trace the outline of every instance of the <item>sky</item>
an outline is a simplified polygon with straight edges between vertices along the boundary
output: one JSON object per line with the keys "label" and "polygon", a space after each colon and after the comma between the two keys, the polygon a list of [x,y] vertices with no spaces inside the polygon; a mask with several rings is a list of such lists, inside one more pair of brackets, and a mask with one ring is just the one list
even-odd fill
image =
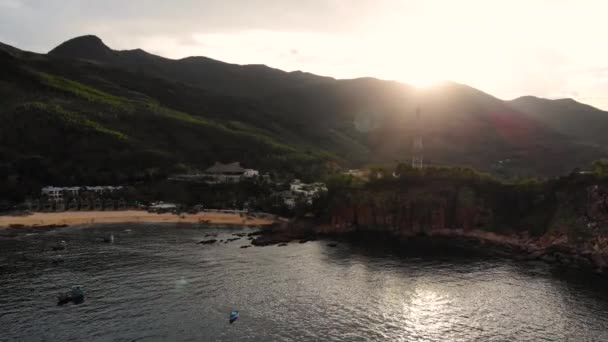
{"label": "sky", "polygon": [[84,34],[95,34],[113,49],[141,49],[170,58],[198,55],[238,64],[263,64],[288,71],[300,70],[338,78],[373,77],[398,81],[421,87],[448,80],[467,84],[506,100],[525,95],[553,98],[569,97],[608,111],[608,45],[607,0],[284,0],[104,0],[0,0],[0,41],[26,50],[44,53],[66,40]]}

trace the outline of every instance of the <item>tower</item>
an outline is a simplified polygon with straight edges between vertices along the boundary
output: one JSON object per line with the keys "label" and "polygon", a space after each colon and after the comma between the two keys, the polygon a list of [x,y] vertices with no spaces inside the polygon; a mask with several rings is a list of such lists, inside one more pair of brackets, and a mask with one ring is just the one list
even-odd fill
{"label": "tower", "polygon": [[421,112],[419,107],[416,108],[416,113],[413,126],[414,128],[413,149],[412,152],[412,168],[417,169],[421,169],[424,167],[423,146],[422,128],[421,117]]}

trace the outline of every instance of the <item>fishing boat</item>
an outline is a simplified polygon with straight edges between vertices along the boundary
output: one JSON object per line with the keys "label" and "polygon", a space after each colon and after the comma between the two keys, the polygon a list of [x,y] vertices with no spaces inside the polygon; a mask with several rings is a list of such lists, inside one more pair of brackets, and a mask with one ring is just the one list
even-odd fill
{"label": "fishing boat", "polygon": [[72,302],[75,304],[79,304],[83,302],[84,300],[84,291],[81,286],[77,285],[71,288],[71,290],[61,294],[58,297],[58,305],[63,305]]}
{"label": "fishing boat", "polygon": [[231,324],[239,318],[239,311],[233,311],[230,313],[229,320],[229,321]]}

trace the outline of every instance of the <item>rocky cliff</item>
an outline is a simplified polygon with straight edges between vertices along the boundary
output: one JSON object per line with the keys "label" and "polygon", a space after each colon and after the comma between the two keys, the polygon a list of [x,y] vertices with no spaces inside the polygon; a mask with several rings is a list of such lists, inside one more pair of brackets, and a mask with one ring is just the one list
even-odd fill
{"label": "rocky cliff", "polygon": [[468,240],[477,243],[493,245],[524,253],[518,253],[520,258],[537,258],[569,264],[589,265],[599,269],[605,268],[608,264],[608,185],[595,183],[592,179],[572,176],[543,183],[517,184],[507,184],[490,181],[456,181],[440,180],[383,182],[358,188],[343,188],[331,193],[328,202],[329,210],[322,224],[316,227],[317,233],[332,234],[359,232],[381,232],[402,239],[423,235],[425,236]]}

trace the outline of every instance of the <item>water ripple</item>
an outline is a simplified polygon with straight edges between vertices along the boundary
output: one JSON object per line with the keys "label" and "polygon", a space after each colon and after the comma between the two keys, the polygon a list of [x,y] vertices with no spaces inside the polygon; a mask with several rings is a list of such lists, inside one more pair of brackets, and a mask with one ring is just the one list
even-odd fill
{"label": "water ripple", "polygon": [[[442,255],[403,255],[402,250],[376,249],[343,243],[337,248],[329,248],[321,241],[277,247],[239,249],[249,242],[243,239],[227,244],[203,245],[194,244],[210,232],[217,234],[217,239],[231,238],[233,233],[249,230],[166,224],[133,224],[66,228],[45,232],[0,235],[0,323],[3,341],[270,341],[608,341],[608,297],[605,279],[581,274],[564,275],[541,263],[519,264],[508,260]],[[73,284],[82,284],[87,289],[87,300],[82,305],[57,307],[54,302],[57,294]],[[231,326],[227,321],[227,313],[236,308],[241,311],[241,318]],[[53,252],[49,247],[61,240],[69,242],[67,251]],[[99,243],[99,236],[115,235],[114,244]]]}

